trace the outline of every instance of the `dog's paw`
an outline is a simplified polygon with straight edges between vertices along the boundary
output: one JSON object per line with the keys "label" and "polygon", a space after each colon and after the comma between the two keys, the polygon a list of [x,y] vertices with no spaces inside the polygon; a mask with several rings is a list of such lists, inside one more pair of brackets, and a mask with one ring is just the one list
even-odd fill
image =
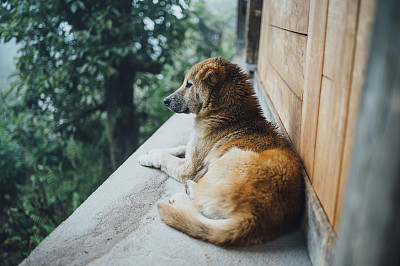
{"label": "dog's paw", "polygon": [[191,180],[187,180],[185,184],[185,189],[186,193],[192,201],[195,197],[195,191],[197,183],[195,181]]}
{"label": "dog's paw", "polygon": [[171,204],[184,204],[190,202],[189,196],[184,193],[177,193],[170,197],[169,202]]}
{"label": "dog's paw", "polygon": [[160,168],[161,166],[160,159],[158,158],[159,156],[152,155],[148,154],[144,155],[141,155],[139,158],[139,164],[143,166],[149,167]]}

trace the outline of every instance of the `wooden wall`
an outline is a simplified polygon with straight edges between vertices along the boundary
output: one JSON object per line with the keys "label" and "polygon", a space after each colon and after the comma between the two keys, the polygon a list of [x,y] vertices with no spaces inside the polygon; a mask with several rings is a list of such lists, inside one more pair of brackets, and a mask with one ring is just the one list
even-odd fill
{"label": "wooden wall", "polygon": [[375,0],[264,0],[262,13],[258,65],[258,76],[279,115],[284,126],[295,147],[302,157],[307,174],[333,228],[337,231],[343,197],[350,161],[358,109],[368,53],[368,47],[374,16]]}

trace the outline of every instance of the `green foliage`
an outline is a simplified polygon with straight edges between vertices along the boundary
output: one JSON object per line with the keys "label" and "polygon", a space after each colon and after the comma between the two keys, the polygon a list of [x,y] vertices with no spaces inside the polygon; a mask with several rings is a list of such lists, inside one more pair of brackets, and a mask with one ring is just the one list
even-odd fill
{"label": "green foliage", "polygon": [[71,135],[67,138],[59,132],[55,133],[50,125],[54,124],[52,120],[44,115],[34,115],[23,108],[20,97],[9,97],[6,105],[1,105],[0,128],[0,164],[1,169],[0,180],[0,202],[1,206],[0,219],[0,236],[2,261],[7,264],[15,264],[27,255],[47,235],[76,209],[111,172],[110,163],[108,157],[108,144],[105,138],[96,143],[84,142],[74,139]]}
{"label": "green foliage", "polygon": [[71,0],[49,1],[9,0],[0,4],[0,35],[6,42],[13,38],[22,45],[18,65],[21,83],[20,88],[26,87],[25,101],[32,110],[43,112],[51,109],[55,121],[60,123],[72,113],[104,102],[104,83],[112,77],[117,77],[124,68],[130,70],[133,77],[139,71],[159,72],[163,64],[171,62],[172,48],[178,46],[185,33],[187,12],[187,1],[168,0],[148,1],[123,1],[95,0],[77,1]]}
{"label": "green foliage", "polygon": [[106,84],[127,76],[132,80],[133,100],[139,143],[145,141],[170,115],[161,100],[180,86],[186,71],[195,63],[211,56],[223,56],[229,58],[233,52],[234,38],[234,26],[226,22],[234,20],[235,9],[221,14],[209,9],[204,1],[193,1],[189,7],[189,1],[136,1],[80,0],[45,1],[13,0],[0,2],[0,39],[8,41],[14,38],[21,46],[17,67],[16,82],[10,89],[0,91],[0,259],[3,264],[17,264],[80,205],[105,179],[112,171],[109,128],[107,124],[107,111],[96,107],[108,102],[105,93]]}

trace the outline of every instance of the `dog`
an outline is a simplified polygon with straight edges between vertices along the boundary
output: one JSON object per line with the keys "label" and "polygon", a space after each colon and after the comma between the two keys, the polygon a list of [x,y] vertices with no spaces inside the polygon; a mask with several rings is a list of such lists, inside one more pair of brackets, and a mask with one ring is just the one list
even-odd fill
{"label": "dog", "polygon": [[264,118],[248,76],[236,65],[222,58],[218,57],[208,59],[193,66],[188,72],[181,87],[175,92],[163,100],[168,109],[176,113],[192,113],[196,115],[193,134],[188,145],[170,149],[152,151],[140,157],[138,162],[143,166],[159,168],[171,177],[186,184],[186,192],[172,196],[168,204],[158,203],[159,215],[166,224],[192,237],[204,240],[220,246],[243,246],[262,243],[278,236],[298,223],[302,214],[304,202],[304,184],[301,160],[285,138],[279,134],[275,126]]}

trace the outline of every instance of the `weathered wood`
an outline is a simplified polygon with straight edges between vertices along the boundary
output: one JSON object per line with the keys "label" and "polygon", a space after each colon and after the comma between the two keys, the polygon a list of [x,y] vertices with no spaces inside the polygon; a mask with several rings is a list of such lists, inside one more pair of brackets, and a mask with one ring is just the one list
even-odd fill
{"label": "weathered wood", "polygon": [[328,16],[339,16],[335,18],[328,19],[328,31],[330,21],[340,21],[341,25],[337,25],[336,34],[337,41],[335,49],[336,58],[334,62],[334,71],[331,86],[324,87],[324,81],[329,79],[323,79],[321,90],[319,114],[317,131],[316,148],[313,175],[313,185],[318,195],[330,221],[334,226],[335,220],[338,191],[340,180],[341,159],[343,154],[345,131],[347,125],[348,105],[354,61],[355,35],[355,29],[357,21],[358,7],[358,1],[347,0],[344,5],[337,5],[334,3],[333,8],[340,6],[341,10],[333,12],[328,12]]}
{"label": "weathered wood", "polygon": [[303,161],[306,170],[311,181],[313,180],[313,170],[315,147],[319,105],[323,63],[323,59],[325,43],[325,33],[327,17],[328,0],[319,1],[311,0],[310,4],[309,23],[307,50],[305,73],[305,78],[301,125],[301,146],[299,151]]}
{"label": "weathered wood", "polygon": [[268,79],[266,81],[265,88],[272,101],[274,106],[277,111],[288,134],[296,149],[300,148],[299,147],[300,128],[301,110],[301,100],[295,95],[271,64],[267,63],[266,67],[267,71],[267,75]]}
{"label": "weathered wood", "polygon": [[257,64],[259,47],[260,33],[261,20],[263,0],[249,0],[248,5],[248,16],[247,31],[246,54],[246,63],[251,64]]}
{"label": "weathered wood", "polygon": [[339,266],[344,265],[364,266],[375,265],[400,265],[400,210],[399,206],[400,198],[400,167],[399,163],[400,153],[400,53],[400,17],[398,13],[400,9],[400,0],[383,0],[377,2],[377,11],[376,20],[371,41],[371,48],[357,128],[356,139],[347,188],[334,264]]}
{"label": "weathered wood", "polygon": [[346,131],[345,136],[345,140],[342,159],[342,164],[340,176],[340,182],[338,190],[338,194],[334,227],[336,232],[338,232],[345,188],[348,174],[351,164],[351,159],[355,137],[356,126],[358,117],[358,111],[360,106],[361,98],[362,86],[364,82],[368,56],[369,52],[369,47],[374,19],[375,13],[376,0],[363,0],[360,4],[356,41],[355,55],[350,96]]}
{"label": "weathered wood", "polygon": [[342,36],[344,28],[351,35],[355,35],[357,18],[357,13],[352,12],[351,19],[345,19],[344,14],[349,14],[347,8],[353,8],[350,6],[356,6],[359,1],[357,0],[329,0],[328,19],[326,32],[325,53],[324,58],[323,75],[333,80],[334,80],[335,70],[337,59],[341,56],[339,49],[343,40],[340,36]]}
{"label": "weathered wood", "polygon": [[271,11],[272,16],[271,17],[270,24],[288,30],[304,34],[308,34],[308,21],[309,7],[310,5],[309,0],[273,0],[270,5]]}
{"label": "weathered wood", "polygon": [[346,1],[340,0],[330,0],[328,10],[328,19],[326,29],[326,37],[324,58],[323,75],[333,80],[334,72],[335,62],[337,58],[338,54],[335,54],[336,50],[337,44],[341,41],[339,37],[343,26],[343,22],[339,20],[341,16],[340,12],[344,9],[346,5]]}
{"label": "weathered wood", "polygon": [[268,49],[267,51],[269,60],[282,77],[297,96],[302,99],[303,95],[304,77],[304,69],[306,54],[307,36],[298,34],[270,26],[268,40]]}
{"label": "weathered wood", "polygon": [[322,80],[317,134],[317,138],[315,152],[315,159],[312,184],[332,225],[334,220],[337,190],[339,185],[338,178],[340,170],[341,148],[341,143],[343,138],[344,124],[343,122],[344,118],[338,115],[342,112],[343,106],[337,104],[340,100],[341,95],[335,93],[333,82],[324,76]]}

